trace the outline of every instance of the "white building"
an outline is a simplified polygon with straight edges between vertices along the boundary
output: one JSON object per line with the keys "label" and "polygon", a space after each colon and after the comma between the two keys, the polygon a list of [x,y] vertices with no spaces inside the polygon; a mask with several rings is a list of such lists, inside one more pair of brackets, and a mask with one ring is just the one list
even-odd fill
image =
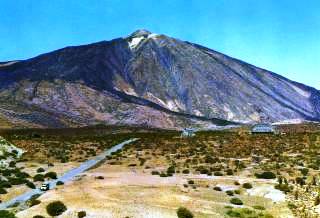
{"label": "white building", "polygon": [[195,130],[191,128],[187,128],[183,129],[181,136],[184,137],[191,137],[195,136]]}
{"label": "white building", "polygon": [[260,133],[273,133],[271,134],[275,133],[275,128],[270,124],[257,124],[253,126],[251,130],[251,133],[255,134]]}

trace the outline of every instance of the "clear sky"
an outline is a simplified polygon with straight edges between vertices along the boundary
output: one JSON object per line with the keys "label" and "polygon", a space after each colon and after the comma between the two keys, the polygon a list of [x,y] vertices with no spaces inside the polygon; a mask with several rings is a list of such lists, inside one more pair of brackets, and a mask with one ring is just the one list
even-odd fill
{"label": "clear sky", "polygon": [[266,69],[270,70],[294,80],[320,89],[320,0],[112,0],[0,0],[0,61],[19,59],[26,59],[47,52],[70,45],[78,45],[125,36],[137,29],[144,28],[156,33],[161,33],[184,40],[194,42],[216,50]]}

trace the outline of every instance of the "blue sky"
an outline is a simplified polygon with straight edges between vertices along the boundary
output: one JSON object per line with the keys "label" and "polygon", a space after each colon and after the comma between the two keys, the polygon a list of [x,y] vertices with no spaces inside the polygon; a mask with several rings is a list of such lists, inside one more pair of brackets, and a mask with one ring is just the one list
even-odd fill
{"label": "blue sky", "polygon": [[156,33],[163,33],[180,39],[197,43],[285,76],[291,79],[320,89],[320,0],[203,0],[136,0],[45,0],[0,0],[0,61],[28,58],[66,46],[83,44],[125,36],[137,29],[144,28]]}

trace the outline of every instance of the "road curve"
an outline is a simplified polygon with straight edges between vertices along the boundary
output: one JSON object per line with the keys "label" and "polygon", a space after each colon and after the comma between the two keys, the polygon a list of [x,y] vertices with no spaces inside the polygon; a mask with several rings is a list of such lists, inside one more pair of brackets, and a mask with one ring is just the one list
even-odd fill
{"label": "road curve", "polygon": [[[123,142],[114,146],[111,148],[106,150],[97,156],[89,160],[84,162],[78,167],[71,170],[67,172],[63,175],[55,180],[49,181],[48,184],[50,185],[50,189],[52,189],[56,187],[57,180],[58,181],[66,182],[72,180],[77,176],[82,173],[94,166],[101,161],[105,159],[105,157],[118,150],[122,149],[124,145],[131,143],[138,140],[137,138],[133,138],[135,139],[130,139]],[[24,202],[30,199],[33,195],[37,194],[41,194],[45,193],[39,190],[41,189],[37,188],[36,188],[18,196],[8,201],[4,202],[0,204],[0,210],[1,210],[5,209],[14,204]]]}

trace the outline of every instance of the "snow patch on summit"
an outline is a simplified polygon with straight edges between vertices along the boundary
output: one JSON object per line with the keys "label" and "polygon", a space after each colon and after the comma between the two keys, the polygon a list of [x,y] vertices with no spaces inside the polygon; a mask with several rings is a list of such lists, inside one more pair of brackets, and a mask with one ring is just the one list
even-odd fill
{"label": "snow patch on summit", "polygon": [[139,37],[135,37],[131,39],[133,40],[129,41],[129,45],[130,49],[133,49],[137,47],[144,38],[143,36]]}

